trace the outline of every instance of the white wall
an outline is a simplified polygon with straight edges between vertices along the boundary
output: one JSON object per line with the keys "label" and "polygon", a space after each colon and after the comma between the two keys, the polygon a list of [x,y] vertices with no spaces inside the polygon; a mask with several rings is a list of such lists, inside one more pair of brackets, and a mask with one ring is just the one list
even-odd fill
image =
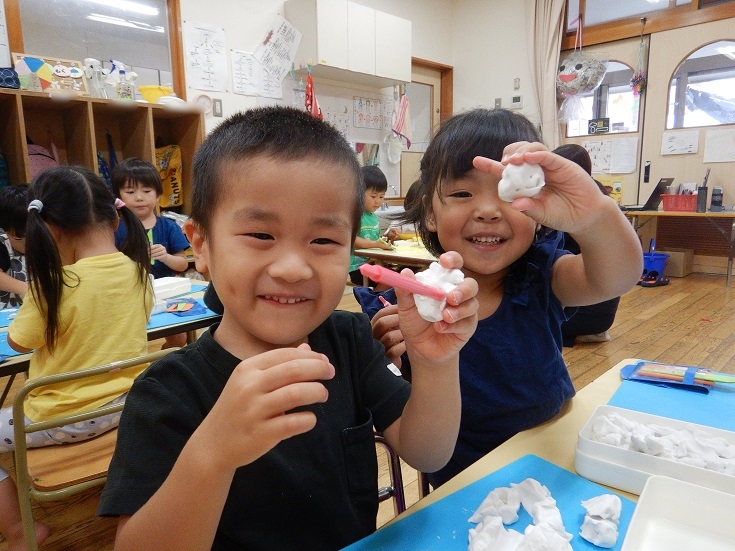
{"label": "white wall", "polygon": [[[235,49],[253,52],[276,14],[283,16],[285,12],[283,0],[210,0],[206,2],[199,0],[180,0],[182,21],[205,23],[222,27],[225,32],[227,50]],[[353,0],[359,3],[412,21],[412,56],[448,65],[454,65],[452,33],[453,2],[444,0],[423,0],[419,3],[414,0]],[[211,97],[223,99],[223,112],[225,116],[257,105],[257,98],[227,93],[207,92]],[[206,116],[207,132],[215,127],[222,119]],[[187,98],[191,99],[201,92],[187,87]],[[455,95],[457,89],[455,80]]]}
{"label": "white wall", "polygon": [[[517,0],[454,0],[454,20],[451,32],[453,39],[454,56],[452,64],[454,68],[454,111],[458,112],[477,107],[491,108],[495,106],[495,98],[501,98],[502,107],[509,107],[512,95],[519,94],[523,95],[523,107],[520,111],[535,122],[540,121],[536,101],[536,95],[532,88],[527,51],[525,2]],[[520,90],[514,91],[513,86],[515,77],[520,79]]]}

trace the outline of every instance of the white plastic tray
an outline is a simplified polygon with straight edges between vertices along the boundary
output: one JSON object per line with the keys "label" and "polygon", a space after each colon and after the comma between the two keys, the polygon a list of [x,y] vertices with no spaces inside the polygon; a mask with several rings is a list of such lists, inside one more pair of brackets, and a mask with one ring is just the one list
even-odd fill
{"label": "white plastic tray", "polygon": [[191,282],[188,278],[174,277],[164,277],[162,278],[154,279],[153,282],[154,295],[156,300],[164,300],[173,296],[180,295],[191,291]]}
{"label": "white plastic tray", "polygon": [[650,476],[640,496],[620,551],[735,551],[735,525],[732,515],[735,510],[735,495],[725,493],[668,477],[660,476]]}
{"label": "white plastic tray", "polygon": [[735,476],[732,476],[635,451],[625,449],[595,441],[591,439],[593,421],[596,417],[616,413],[629,420],[645,424],[657,424],[680,430],[687,428],[696,428],[712,436],[723,437],[730,445],[735,445],[735,432],[728,431],[607,405],[597,407],[580,432],[575,450],[575,468],[578,474],[590,480],[635,494],[640,495],[647,480],[652,475],[664,475],[724,492],[735,494]]}

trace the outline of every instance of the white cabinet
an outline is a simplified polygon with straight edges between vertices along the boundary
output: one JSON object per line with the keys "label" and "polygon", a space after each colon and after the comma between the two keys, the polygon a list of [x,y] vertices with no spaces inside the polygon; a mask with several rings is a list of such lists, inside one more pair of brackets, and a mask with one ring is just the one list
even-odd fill
{"label": "white cabinet", "polygon": [[375,74],[382,77],[391,78],[407,82],[411,82],[411,21],[388,14],[384,12],[375,11]]}
{"label": "white cabinet", "polygon": [[375,53],[376,45],[376,18],[374,9],[352,2],[347,2],[347,35],[348,67],[350,71],[375,75],[376,71],[376,57]]}
{"label": "white cabinet", "polygon": [[286,17],[303,35],[296,57],[296,64],[311,63],[313,75],[336,80],[347,81],[374,87],[385,87],[395,84],[411,81],[411,21],[346,0],[289,0],[285,3]]}

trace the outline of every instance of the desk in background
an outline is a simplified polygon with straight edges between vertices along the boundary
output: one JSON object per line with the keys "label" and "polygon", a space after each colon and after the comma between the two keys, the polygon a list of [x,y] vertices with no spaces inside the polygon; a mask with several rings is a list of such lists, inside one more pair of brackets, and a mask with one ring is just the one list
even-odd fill
{"label": "desk in background", "polygon": [[420,268],[424,268],[428,267],[430,263],[438,260],[423,247],[406,247],[393,250],[386,250],[377,248],[361,249],[354,250],[354,255],[371,260],[380,265],[389,264],[394,264],[404,266],[410,266]]}
{"label": "desk in background", "polygon": [[735,248],[735,211],[701,213],[678,211],[629,211],[625,213],[642,239],[644,251],[651,238],[655,238],[657,249],[678,248],[693,249],[695,255],[727,257],[726,286],[730,288]]}

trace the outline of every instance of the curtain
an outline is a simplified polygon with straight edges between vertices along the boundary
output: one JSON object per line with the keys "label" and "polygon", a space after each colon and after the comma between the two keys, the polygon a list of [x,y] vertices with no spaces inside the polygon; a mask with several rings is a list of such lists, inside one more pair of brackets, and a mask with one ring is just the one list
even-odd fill
{"label": "curtain", "polygon": [[526,0],[527,14],[527,30],[529,61],[532,83],[536,92],[542,135],[545,143],[550,150],[560,146],[561,142],[556,93],[556,77],[559,63],[561,43],[564,31],[564,13],[566,0]]}

